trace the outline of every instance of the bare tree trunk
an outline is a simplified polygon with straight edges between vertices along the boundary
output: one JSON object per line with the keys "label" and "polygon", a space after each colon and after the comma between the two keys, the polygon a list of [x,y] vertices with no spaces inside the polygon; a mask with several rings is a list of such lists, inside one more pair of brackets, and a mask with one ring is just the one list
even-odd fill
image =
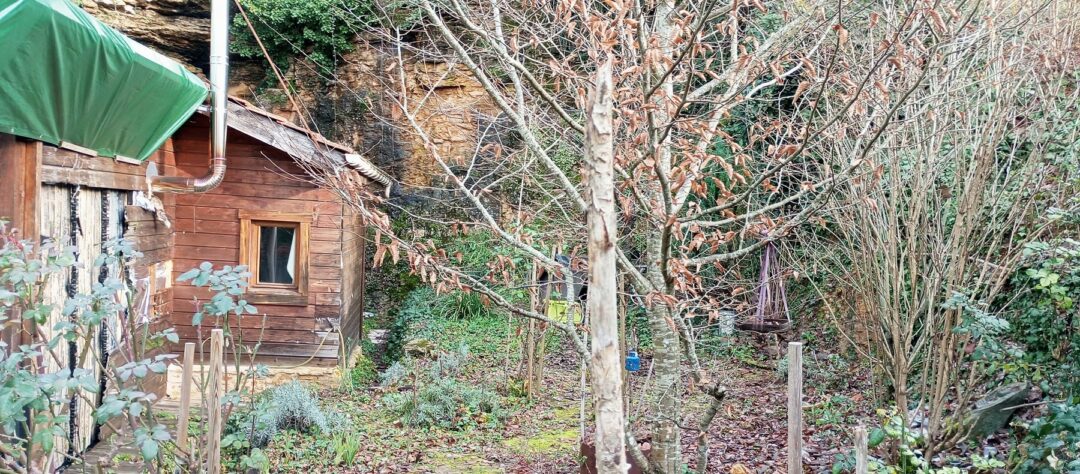
{"label": "bare tree trunk", "polygon": [[622,368],[620,362],[619,332],[617,304],[615,199],[612,94],[612,69],[610,61],[604,61],[597,70],[594,88],[588,102],[586,137],[586,159],[588,203],[587,223],[588,227],[589,284],[587,311],[591,320],[591,345],[593,394],[596,416],[595,449],[598,474],[627,473],[622,390]]}
{"label": "bare tree trunk", "polygon": [[[652,466],[658,472],[667,474],[680,472],[679,467],[681,463],[681,447],[680,432],[677,418],[679,413],[682,390],[679,373],[681,359],[678,335],[672,322],[670,309],[662,303],[655,303],[647,311],[650,326],[653,332],[654,346],[653,368],[654,382],[647,395],[648,408],[652,411],[648,416],[653,428],[652,449],[649,455]],[[659,273],[658,269],[649,273]]]}

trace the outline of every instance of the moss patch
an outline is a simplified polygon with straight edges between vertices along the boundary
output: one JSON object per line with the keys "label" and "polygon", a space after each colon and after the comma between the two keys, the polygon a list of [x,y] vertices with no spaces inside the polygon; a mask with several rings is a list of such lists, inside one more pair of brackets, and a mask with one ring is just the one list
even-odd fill
{"label": "moss patch", "polygon": [[562,452],[574,452],[579,436],[577,428],[560,429],[545,431],[533,436],[522,436],[511,438],[505,441],[505,445],[512,451],[521,454],[554,454]]}
{"label": "moss patch", "polygon": [[552,412],[554,419],[563,424],[576,426],[580,415],[580,408],[576,406],[554,409]]}
{"label": "moss patch", "polygon": [[458,454],[441,452],[437,452],[433,456],[431,460],[422,467],[426,470],[430,470],[435,473],[440,474],[460,473],[465,474],[500,474],[505,471],[491,464],[480,456],[473,454]]}

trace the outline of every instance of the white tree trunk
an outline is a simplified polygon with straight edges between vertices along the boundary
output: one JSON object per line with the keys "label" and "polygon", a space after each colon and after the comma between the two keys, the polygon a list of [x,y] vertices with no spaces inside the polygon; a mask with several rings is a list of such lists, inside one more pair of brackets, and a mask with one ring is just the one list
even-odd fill
{"label": "white tree trunk", "polygon": [[[646,396],[651,413],[648,415],[652,425],[652,449],[649,455],[652,467],[657,472],[667,474],[676,474],[680,472],[681,458],[681,437],[680,428],[676,421],[681,409],[681,400],[682,388],[679,371],[681,360],[678,335],[671,322],[672,314],[668,307],[662,303],[656,303],[646,310],[653,335],[654,352],[652,362],[653,382]],[[649,271],[650,276],[659,272]]]}
{"label": "white tree trunk", "polygon": [[616,220],[614,188],[613,114],[612,107],[612,67],[610,61],[605,61],[598,69],[587,107],[585,167],[587,174],[589,284],[587,309],[591,322],[592,385],[596,415],[595,450],[598,474],[627,473],[622,382],[621,351],[619,345],[616,269]]}

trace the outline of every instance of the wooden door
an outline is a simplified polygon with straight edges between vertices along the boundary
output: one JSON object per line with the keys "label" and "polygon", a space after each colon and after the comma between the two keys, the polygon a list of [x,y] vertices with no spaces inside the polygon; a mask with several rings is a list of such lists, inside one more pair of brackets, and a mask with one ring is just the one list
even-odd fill
{"label": "wooden door", "polygon": [[[110,277],[120,277],[118,268],[95,266],[95,259],[104,252],[103,243],[122,237],[123,227],[122,219],[124,206],[129,197],[127,192],[65,185],[43,185],[41,189],[38,216],[42,240],[74,248],[78,264],[62,274],[54,275],[44,287],[45,303],[53,305],[53,311],[48,322],[37,327],[38,337],[44,340],[51,338],[54,325],[68,317],[62,313],[67,300],[75,295],[91,293],[94,285]],[[107,388],[98,359],[107,359],[107,354],[115,348],[120,337],[121,314],[107,316],[96,331],[64,344],[59,344],[53,352],[43,357],[42,366],[48,373],[79,368],[91,371],[98,380],[100,389],[97,393],[86,391],[71,394],[67,407],[68,423],[66,435],[57,441],[57,452],[76,457],[87,450],[96,441],[98,429],[93,419],[93,411],[101,403],[101,395]],[[64,463],[60,459],[49,464],[54,466]]]}

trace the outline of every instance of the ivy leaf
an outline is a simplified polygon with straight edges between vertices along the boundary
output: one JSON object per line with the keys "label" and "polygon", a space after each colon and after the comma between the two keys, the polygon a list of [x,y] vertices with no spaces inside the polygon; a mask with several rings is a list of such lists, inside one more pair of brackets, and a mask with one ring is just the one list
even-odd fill
{"label": "ivy leaf", "polygon": [[873,448],[881,444],[885,440],[886,436],[885,431],[880,428],[876,428],[869,434],[868,441],[868,447]]}

